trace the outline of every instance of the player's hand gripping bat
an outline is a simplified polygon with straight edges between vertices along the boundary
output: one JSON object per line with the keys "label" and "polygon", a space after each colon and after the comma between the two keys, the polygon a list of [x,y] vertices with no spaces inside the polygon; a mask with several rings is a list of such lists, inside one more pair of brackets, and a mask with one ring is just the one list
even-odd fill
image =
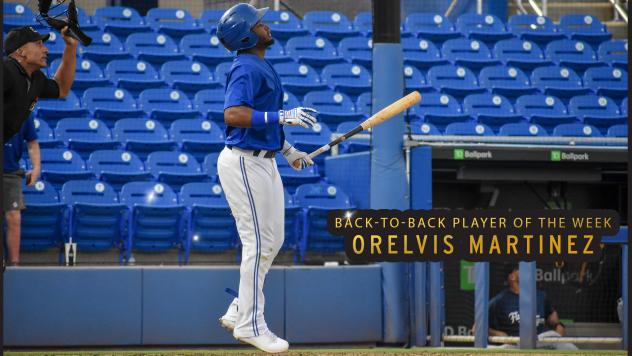
{"label": "player's hand gripping bat", "polygon": [[[420,102],[421,96],[419,92],[415,91],[394,102],[373,115],[364,121],[359,125],[353,129],[341,136],[311,153],[309,155],[311,159],[329,150],[334,146],[362,131],[376,126],[388,120],[416,104]],[[298,168],[298,162],[296,161],[292,164]]]}

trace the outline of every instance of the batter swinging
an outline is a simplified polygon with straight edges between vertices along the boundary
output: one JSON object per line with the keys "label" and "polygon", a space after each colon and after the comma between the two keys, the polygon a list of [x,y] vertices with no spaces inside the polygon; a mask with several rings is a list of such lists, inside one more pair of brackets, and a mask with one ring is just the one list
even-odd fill
{"label": "batter swinging", "polygon": [[299,170],[314,164],[305,152],[298,151],[285,140],[282,125],[300,125],[308,129],[316,122],[314,109],[298,107],[287,111],[282,109],[283,91],[279,77],[268,60],[264,59],[266,48],[274,42],[268,26],[261,21],[268,8],[257,9],[250,5],[242,3],[234,6],[225,12],[219,21],[217,34],[222,44],[230,51],[238,51],[228,75],[225,94],[224,117],[226,125],[226,146],[218,158],[218,174],[236,223],[243,248],[240,271],[239,298],[234,298],[225,315],[220,318],[220,324],[233,333],[235,338],[270,353],[285,352],[289,346],[288,342],[276,336],[268,329],[264,317],[264,304],[263,285],[268,271],[284,240],[284,190],[274,157],[279,150],[292,167]]}

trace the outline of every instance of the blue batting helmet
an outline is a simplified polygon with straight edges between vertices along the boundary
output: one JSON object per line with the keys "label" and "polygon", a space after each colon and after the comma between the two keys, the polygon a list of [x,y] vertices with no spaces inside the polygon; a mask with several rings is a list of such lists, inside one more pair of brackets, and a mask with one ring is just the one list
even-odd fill
{"label": "blue batting helmet", "polygon": [[222,44],[230,51],[234,51],[246,49],[254,47],[258,41],[258,36],[251,30],[262,18],[268,10],[268,7],[258,9],[246,3],[241,3],[232,7],[223,14],[219,21],[217,29],[217,35]]}

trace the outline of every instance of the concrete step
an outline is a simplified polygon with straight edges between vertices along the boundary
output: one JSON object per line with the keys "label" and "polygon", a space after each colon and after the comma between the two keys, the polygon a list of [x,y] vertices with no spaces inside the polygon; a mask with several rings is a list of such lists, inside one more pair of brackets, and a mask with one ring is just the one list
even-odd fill
{"label": "concrete step", "polygon": [[[566,1],[562,2],[554,1],[549,1],[547,7],[548,11],[548,15],[553,21],[558,22],[561,16],[567,14],[590,14],[596,17],[602,21],[609,21],[613,19],[614,10],[612,4],[606,1],[596,2],[588,2]],[[512,0],[508,5],[508,14],[512,15],[517,13],[517,8],[514,2]],[[530,6],[527,1],[523,0],[523,4],[529,13],[535,13]],[[536,0],[537,4],[541,7],[541,1]]]}
{"label": "concrete step", "polygon": [[613,39],[626,39],[628,34],[628,24],[623,21],[607,21],[605,23],[608,28],[609,32],[613,34]]}

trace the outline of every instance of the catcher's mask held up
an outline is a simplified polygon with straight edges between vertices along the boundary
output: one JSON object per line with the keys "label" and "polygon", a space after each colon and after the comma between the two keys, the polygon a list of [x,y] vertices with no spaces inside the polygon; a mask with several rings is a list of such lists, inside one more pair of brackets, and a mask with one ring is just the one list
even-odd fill
{"label": "catcher's mask held up", "polygon": [[[67,10],[65,12],[66,18],[59,19],[58,17],[63,14],[53,16],[49,16],[48,13],[51,8],[51,4],[52,0],[38,0],[38,9],[40,13],[37,19],[42,24],[42,19],[47,23],[49,27],[53,28],[59,32],[65,27],[68,26],[67,34],[72,37],[78,40],[83,46],[91,45],[92,39],[83,32],[79,26],[76,4],[74,0],[69,1]],[[58,3],[55,7],[59,6],[65,2],[65,0]]]}

